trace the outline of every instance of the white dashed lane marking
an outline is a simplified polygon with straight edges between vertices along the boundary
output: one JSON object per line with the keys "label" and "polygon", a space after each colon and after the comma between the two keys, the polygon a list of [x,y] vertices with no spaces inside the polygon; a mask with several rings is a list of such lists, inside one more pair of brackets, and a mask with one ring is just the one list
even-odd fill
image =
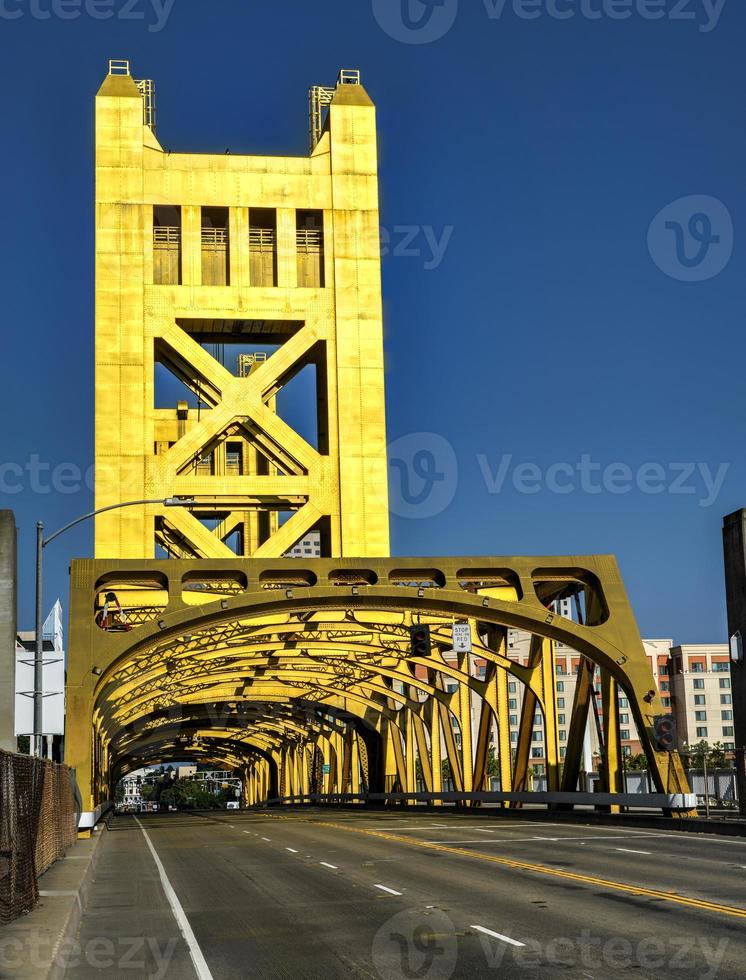
{"label": "white dashed lane marking", "polygon": [[375,884],[374,887],[382,891],[395,896],[401,896],[403,893],[395,890],[384,885],[380,884]]}
{"label": "white dashed lane marking", "polygon": [[525,944],[486,928],[478,925],[472,925],[469,927],[476,931],[484,934],[508,944],[517,947],[525,947]]}

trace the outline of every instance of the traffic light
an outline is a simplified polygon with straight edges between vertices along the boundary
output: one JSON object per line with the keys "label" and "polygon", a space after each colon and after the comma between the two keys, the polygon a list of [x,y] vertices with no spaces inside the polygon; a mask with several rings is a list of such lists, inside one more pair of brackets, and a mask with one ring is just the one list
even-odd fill
{"label": "traffic light", "polygon": [[675,719],[671,714],[655,716],[653,720],[653,737],[656,750],[662,752],[675,752],[677,745],[677,732]]}
{"label": "traffic light", "polygon": [[412,656],[421,657],[430,657],[431,648],[430,627],[424,625],[410,626],[410,651]]}

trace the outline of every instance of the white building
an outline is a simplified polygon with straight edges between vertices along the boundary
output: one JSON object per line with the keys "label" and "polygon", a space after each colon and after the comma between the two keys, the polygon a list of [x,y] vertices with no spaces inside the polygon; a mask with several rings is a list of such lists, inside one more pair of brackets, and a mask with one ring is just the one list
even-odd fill
{"label": "white building", "polygon": [[[47,756],[52,757],[52,738],[64,736],[65,712],[65,660],[63,614],[59,599],[53,607],[43,625],[43,675],[42,730],[47,739]],[[34,664],[36,640],[34,631],[19,631],[16,637],[16,673],[15,732],[17,736],[32,736],[34,729]]]}

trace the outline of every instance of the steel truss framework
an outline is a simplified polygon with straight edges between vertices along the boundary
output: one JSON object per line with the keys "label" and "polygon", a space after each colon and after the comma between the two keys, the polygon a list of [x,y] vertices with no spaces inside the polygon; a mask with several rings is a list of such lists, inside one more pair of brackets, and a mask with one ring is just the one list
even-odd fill
{"label": "steel truss framework", "polygon": [[[553,558],[260,560],[194,561],[77,560],[72,567],[71,659],[68,668],[67,761],[76,768],[87,810],[110,798],[115,780],[146,763],[188,759],[234,768],[243,773],[247,806],[271,798],[320,793],[415,792],[419,783],[432,794],[442,791],[442,759],[448,759],[455,791],[467,793],[487,789],[487,766],[492,734],[502,785],[518,792],[528,788],[532,736],[537,712],[544,719],[549,790],[574,792],[577,786],[596,669],[601,670],[602,780],[607,793],[623,791],[617,695],[627,696],[659,793],[685,793],[689,790],[678,756],[655,752],[651,738],[652,718],[664,711],[614,558],[598,556]],[[582,656],[564,760],[560,760],[556,714],[554,643],[561,642]],[[101,594],[116,591],[128,619],[121,632],[102,630],[96,617]],[[519,741],[511,752],[507,684],[514,679],[524,686]],[[513,628],[532,634],[529,663],[524,667],[509,657],[507,630]],[[424,623],[431,627],[430,656],[415,657],[410,654],[409,626]],[[452,654],[453,622],[471,623],[473,654]],[[549,607],[555,600],[575,595],[583,624],[558,616]],[[487,661],[485,678],[475,676],[474,657]]]}

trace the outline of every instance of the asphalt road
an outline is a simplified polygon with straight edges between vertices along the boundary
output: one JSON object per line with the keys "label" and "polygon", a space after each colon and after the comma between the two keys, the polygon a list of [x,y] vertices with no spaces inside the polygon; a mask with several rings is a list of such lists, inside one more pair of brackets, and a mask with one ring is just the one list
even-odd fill
{"label": "asphalt road", "polygon": [[149,977],[153,980],[260,978],[346,978],[551,977],[740,978],[746,975],[746,840],[564,823],[526,821],[513,817],[322,811],[116,817],[104,838],[91,897],[67,968],[67,978]]}

